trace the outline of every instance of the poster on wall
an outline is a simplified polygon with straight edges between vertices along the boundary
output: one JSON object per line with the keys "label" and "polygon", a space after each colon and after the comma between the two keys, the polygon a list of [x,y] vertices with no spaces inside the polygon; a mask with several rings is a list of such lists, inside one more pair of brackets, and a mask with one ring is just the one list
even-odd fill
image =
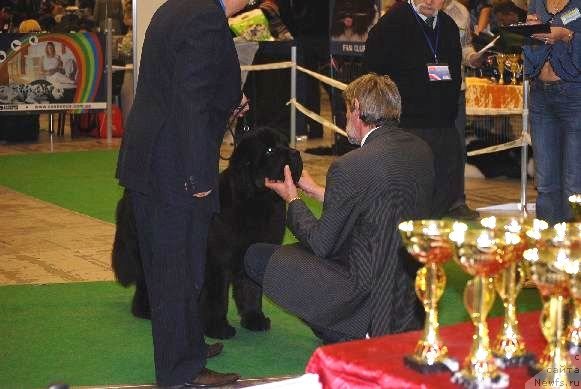
{"label": "poster on wall", "polygon": [[106,90],[104,72],[104,57],[105,47],[103,35],[84,32],[65,34],[0,34],[0,112],[31,111],[81,110],[106,109]]}
{"label": "poster on wall", "polygon": [[360,56],[364,54],[368,32],[378,20],[380,16],[381,4],[381,0],[332,0],[330,3],[330,51],[331,55],[339,55]]}

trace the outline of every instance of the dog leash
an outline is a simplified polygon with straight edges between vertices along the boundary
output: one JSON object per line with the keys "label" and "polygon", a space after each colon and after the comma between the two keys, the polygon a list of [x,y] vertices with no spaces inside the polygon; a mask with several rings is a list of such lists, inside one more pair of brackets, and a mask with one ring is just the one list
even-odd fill
{"label": "dog leash", "polygon": [[235,127],[235,124],[238,119],[238,114],[244,110],[249,104],[248,99],[244,104],[237,106],[232,112],[227,124],[226,132],[229,132],[232,137],[233,141],[233,148],[232,152],[229,157],[224,157],[220,151],[219,156],[221,160],[228,161],[230,160],[242,138],[251,131],[251,128],[247,121],[246,116],[242,117],[242,121],[241,134],[237,135],[238,131],[234,132],[233,128]]}

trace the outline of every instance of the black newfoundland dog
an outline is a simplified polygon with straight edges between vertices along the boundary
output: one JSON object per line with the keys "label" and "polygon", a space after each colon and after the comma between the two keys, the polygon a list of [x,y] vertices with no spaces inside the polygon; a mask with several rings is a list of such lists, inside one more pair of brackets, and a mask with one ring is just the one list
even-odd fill
{"label": "black newfoundland dog", "polygon": [[[288,148],[278,132],[270,130],[258,130],[244,134],[237,143],[228,167],[221,173],[219,186],[221,211],[215,215],[209,229],[205,283],[201,296],[201,302],[206,336],[223,339],[234,337],[236,331],[228,322],[227,317],[230,283],[233,288],[233,295],[241,320],[241,326],[253,331],[264,331],[270,329],[270,320],[262,313],[262,290],[246,276],[243,267],[243,257],[248,247],[255,242],[281,243],[284,235],[286,214],[284,202],[275,193],[264,186],[264,178],[282,179],[284,165],[289,164],[296,183],[302,173],[302,161],[298,151]],[[150,314],[147,290],[142,269],[136,235],[135,222],[129,198],[125,193],[117,205],[116,231],[112,254],[112,266],[117,280],[124,286],[135,284],[136,288],[132,303],[132,312],[136,317],[149,318]]]}

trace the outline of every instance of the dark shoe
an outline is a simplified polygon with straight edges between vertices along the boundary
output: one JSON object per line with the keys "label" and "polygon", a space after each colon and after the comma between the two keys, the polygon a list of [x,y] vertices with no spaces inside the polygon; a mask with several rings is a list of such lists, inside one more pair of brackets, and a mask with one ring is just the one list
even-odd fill
{"label": "dark shoe", "polygon": [[206,357],[209,358],[215,357],[221,353],[223,349],[223,344],[219,342],[211,344],[207,344],[207,348]]}
{"label": "dark shoe", "polygon": [[474,220],[480,218],[480,213],[470,208],[466,204],[462,204],[448,211],[446,217],[453,219]]}
{"label": "dark shoe", "polygon": [[240,375],[235,373],[221,373],[210,370],[204,367],[200,372],[197,377],[183,385],[183,388],[200,387],[217,387],[232,384],[239,380]]}

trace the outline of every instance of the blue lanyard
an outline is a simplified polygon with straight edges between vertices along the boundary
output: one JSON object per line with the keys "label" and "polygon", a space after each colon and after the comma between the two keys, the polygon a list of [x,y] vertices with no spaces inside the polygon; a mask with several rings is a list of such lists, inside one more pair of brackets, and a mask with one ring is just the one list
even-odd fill
{"label": "blue lanyard", "polygon": [[435,42],[435,49],[430,38],[423,27],[425,23],[424,22],[413,8],[411,4],[408,3],[412,10],[417,20],[424,35],[428,45],[433,54],[435,63],[438,63],[438,57],[437,52],[438,54],[439,38],[439,23],[436,24],[435,33],[436,31]]}

